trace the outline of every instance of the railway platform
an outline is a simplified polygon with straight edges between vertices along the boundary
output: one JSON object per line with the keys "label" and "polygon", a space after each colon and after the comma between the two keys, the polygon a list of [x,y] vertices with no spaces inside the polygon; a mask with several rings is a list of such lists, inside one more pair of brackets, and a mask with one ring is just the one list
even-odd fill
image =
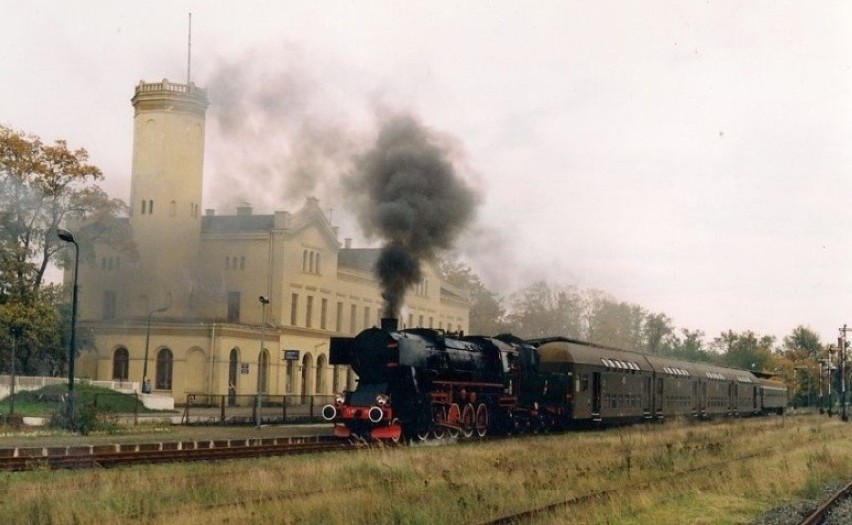
{"label": "railway platform", "polygon": [[114,452],[199,449],[240,446],[247,446],[260,443],[299,443],[318,442],[333,437],[333,424],[265,425],[260,427],[226,426],[192,426],[151,423],[115,433],[97,433],[82,435],[43,429],[33,429],[0,434],[0,458],[26,457],[31,458],[63,456],[81,456]]}

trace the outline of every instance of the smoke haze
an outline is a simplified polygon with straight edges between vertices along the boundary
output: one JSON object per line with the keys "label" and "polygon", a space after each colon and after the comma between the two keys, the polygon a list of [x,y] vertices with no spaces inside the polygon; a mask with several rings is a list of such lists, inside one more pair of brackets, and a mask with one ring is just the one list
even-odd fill
{"label": "smoke haze", "polygon": [[384,294],[386,317],[397,317],[407,289],[421,279],[421,262],[433,259],[438,251],[449,249],[458,235],[473,220],[477,197],[457,173],[451,155],[452,149],[410,115],[395,115],[384,123],[373,147],[356,160],[354,170],[344,181],[344,186],[353,197],[349,204],[355,212],[367,236],[380,238],[385,242],[375,269]]}
{"label": "smoke haze", "polygon": [[[319,198],[323,208],[341,210],[333,218],[345,230],[359,228],[366,240],[384,243],[376,271],[385,298],[385,316],[397,318],[407,289],[421,279],[421,264],[452,246],[473,222],[479,199],[458,173],[478,186],[476,171],[467,165],[460,138],[432,131],[408,113],[393,108],[409,104],[392,102],[393,94],[362,79],[363,75],[340,64],[308,56],[295,45],[281,45],[277,53],[248,51],[236,59],[219,61],[210,74],[208,89],[211,102],[208,119],[210,188],[205,190],[227,214],[244,201],[268,211],[302,203],[306,194]],[[487,238],[491,253],[503,252],[493,230],[480,224],[472,240]],[[475,262],[479,250],[463,254]],[[503,273],[507,269],[495,264],[491,271]]]}
{"label": "smoke haze", "polygon": [[210,168],[214,173],[210,195],[219,196],[217,205],[230,209],[245,201],[269,210],[302,202],[306,195],[316,196],[326,205],[334,206],[339,194],[339,174],[346,170],[349,162],[357,150],[358,136],[352,124],[358,119],[338,105],[339,97],[334,91],[341,79],[323,78],[323,68],[294,46],[284,45],[276,53],[249,51],[236,59],[219,62],[211,73],[208,88],[211,101],[209,119],[212,146],[207,148],[211,156]]}

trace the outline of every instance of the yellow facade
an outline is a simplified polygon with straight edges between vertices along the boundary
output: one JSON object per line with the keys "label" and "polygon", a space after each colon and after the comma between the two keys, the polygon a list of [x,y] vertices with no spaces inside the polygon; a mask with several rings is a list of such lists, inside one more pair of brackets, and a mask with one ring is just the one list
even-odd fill
{"label": "yellow facade", "polygon": [[[154,392],[173,396],[177,405],[184,402],[187,394],[252,395],[260,389],[270,395],[333,393],[354,384],[352,372],[328,365],[329,337],[352,335],[381,321],[383,302],[371,268],[378,250],[351,248],[347,239],[343,246],[316,199],[309,197],[298,211],[256,216],[247,204],[231,215],[219,215],[210,210],[200,213],[206,92],[196,87],[162,82],[153,84],[139,83],[134,98],[134,146],[129,219],[139,254],[134,258],[103,245],[95,246],[94,264],[81,264],[79,280],[79,327],[93,334],[96,349],[85,351],[78,360],[77,376],[95,379],[123,379],[141,385],[146,368]],[[464,294],[441,280],[433,267],[426,267],[423,281],[408,293],[400,324],[458,331],[468,328],[468,303]]]}

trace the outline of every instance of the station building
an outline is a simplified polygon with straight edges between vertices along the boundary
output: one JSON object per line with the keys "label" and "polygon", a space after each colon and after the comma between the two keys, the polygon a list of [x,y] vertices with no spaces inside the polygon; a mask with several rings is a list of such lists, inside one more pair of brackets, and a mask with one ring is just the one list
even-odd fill
{"label": "station building", "polygon": [[[330,366],[328,354],[330,336],[348,336],[379,323],[384,305],[372,268],[379,250],[353,248],[347,238],[341,244],[337,231],[314,198],[307,195],[301,209],[256,215],[247,203],[230,215],[201,209],[207,96],[204,88],[165,81],[154,83],[139,82],[131,100],[134,110],[134,125],[129,224],[138,255],[131,257],[101,243],[94,246],[94,259],[78,266],[78,330],[90,330],[95,348],[83,351],[77,360],[75,377],[128,382],[140,390],[147,376],[153,393],[171,396],[181,405],[189,394],[250,395],[259,391],[269,395],[326,395],[355,385],[350,369]],[[400,325],[457,331],[468,329],[469,304],[465,294],[442,280],[434,267],[425,267],[423,280],[408,293]],[[66,270],[66,283],[74,277]]]}

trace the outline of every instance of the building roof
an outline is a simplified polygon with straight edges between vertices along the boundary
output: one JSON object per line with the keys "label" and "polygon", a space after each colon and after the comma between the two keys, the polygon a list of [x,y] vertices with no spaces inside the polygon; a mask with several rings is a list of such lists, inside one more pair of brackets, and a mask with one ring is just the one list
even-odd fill
{"label": "building roof", "polygon": [[209,215],[203,216],[201,226],[202,232],[219,233],[231,233],[261,231],[268,231],[274,228],[274,215],[235,215],[221,216]]}
{"label": "building roof", "polygon": [[338,253],[338,266],[341,266],[367,272],[372,272],[378,259],[381,250],[377,248],[367,248],[355,249],[350,248],[346,249],[341,249]]}

